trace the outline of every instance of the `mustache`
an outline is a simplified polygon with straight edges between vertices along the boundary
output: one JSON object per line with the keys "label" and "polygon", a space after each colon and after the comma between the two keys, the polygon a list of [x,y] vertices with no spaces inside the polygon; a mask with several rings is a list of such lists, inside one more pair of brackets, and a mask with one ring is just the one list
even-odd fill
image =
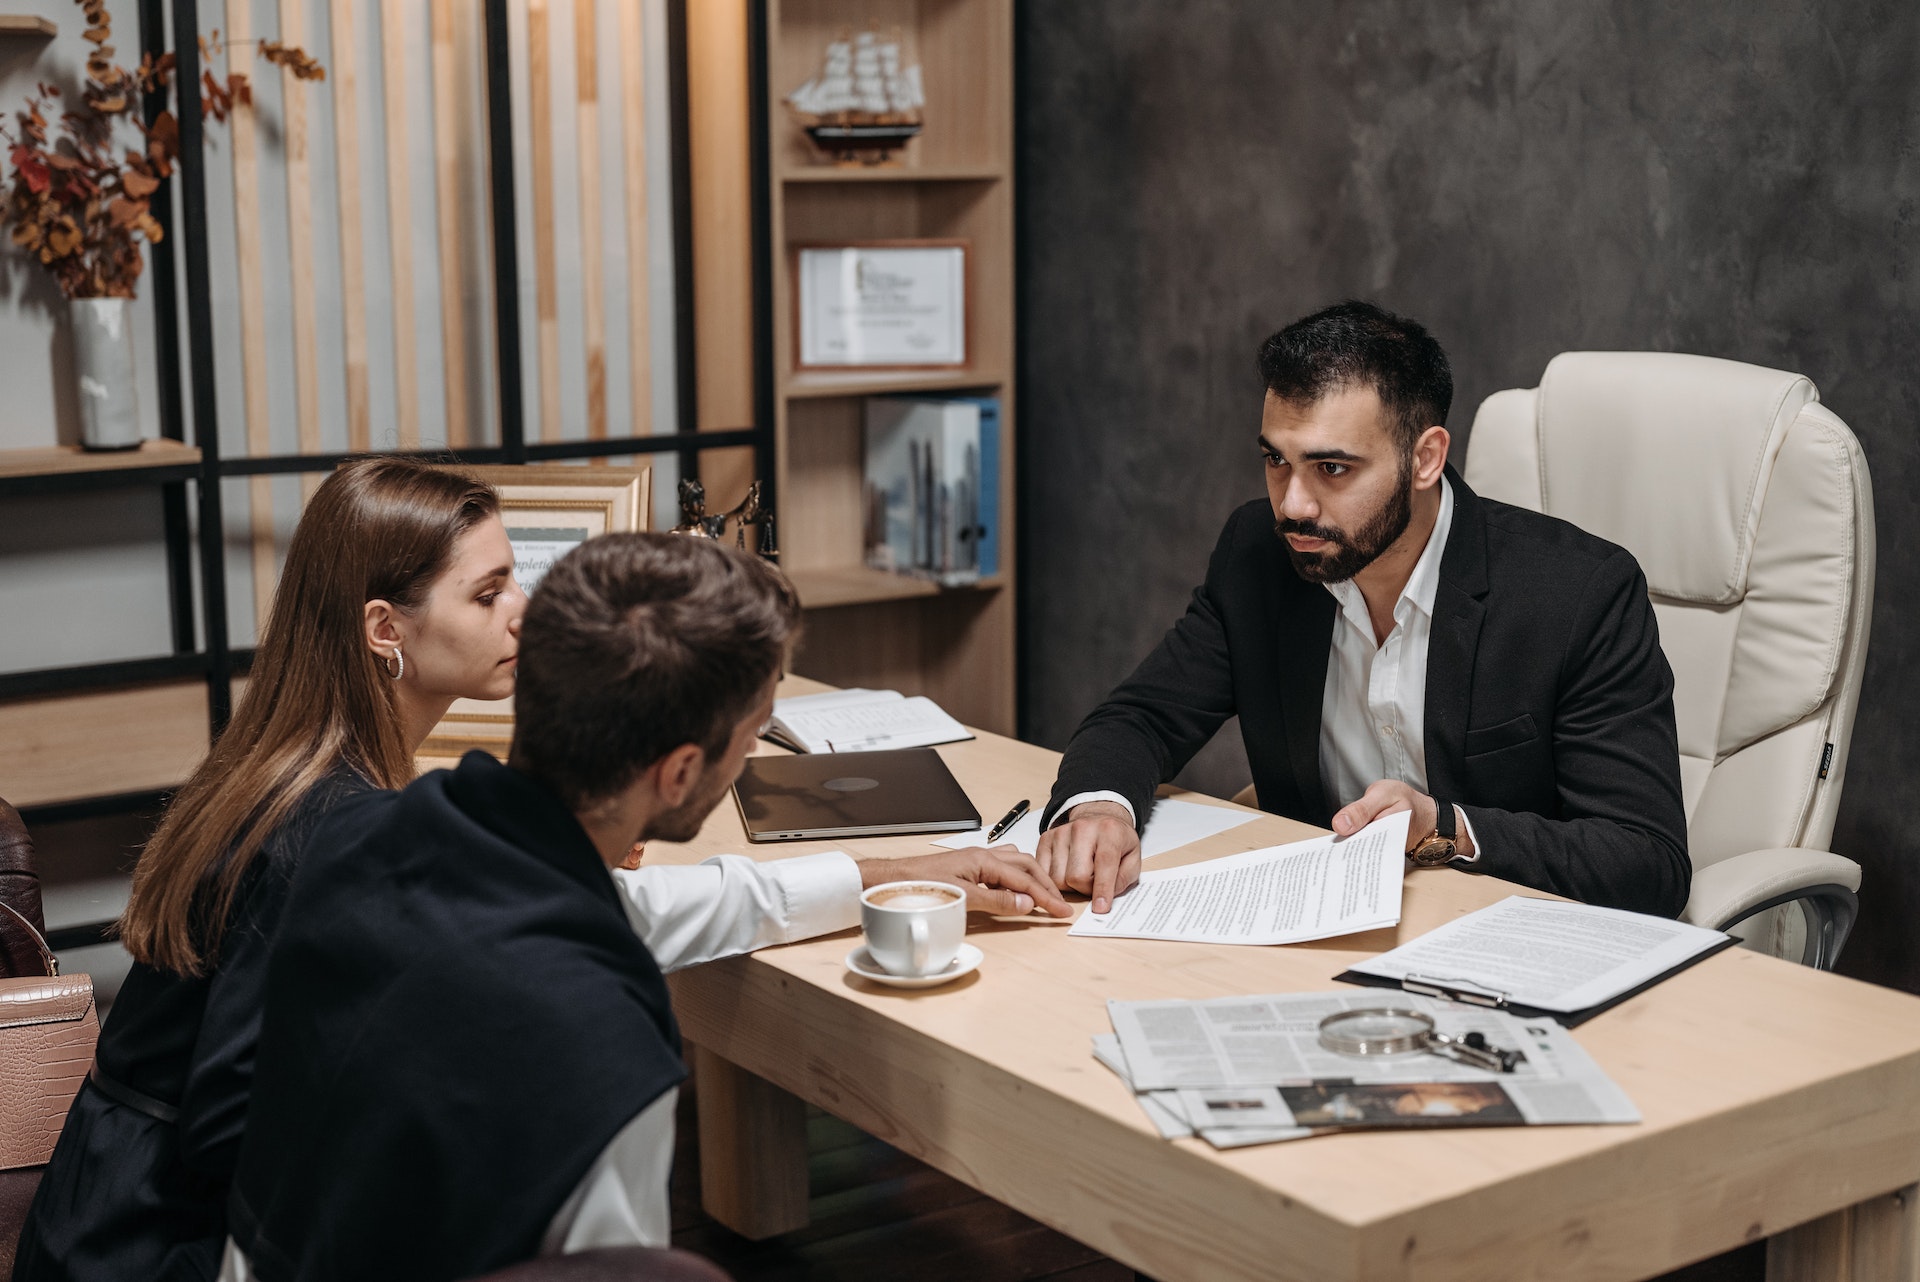
{"label": "mustache", "polygon": [[1344,532],[1332,527],[1324,526],[1314,522],[1284,519],[1277,522],[1274,528],[1277,536],[1283,537],[1288,534],[1317,539],[1343,546],[1349,546],[1349,541]]}

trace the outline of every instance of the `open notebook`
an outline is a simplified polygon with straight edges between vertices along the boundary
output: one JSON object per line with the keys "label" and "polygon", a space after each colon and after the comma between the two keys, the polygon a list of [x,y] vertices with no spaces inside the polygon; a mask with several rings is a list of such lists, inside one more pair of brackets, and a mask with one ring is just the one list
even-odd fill
{"label": "open notebook", "polygon": [[883,750],[930,746],[974,738],[973,733],[925,696],[906,697],[898,692],[855,688],[776,700],[766,739],[803,754]]}

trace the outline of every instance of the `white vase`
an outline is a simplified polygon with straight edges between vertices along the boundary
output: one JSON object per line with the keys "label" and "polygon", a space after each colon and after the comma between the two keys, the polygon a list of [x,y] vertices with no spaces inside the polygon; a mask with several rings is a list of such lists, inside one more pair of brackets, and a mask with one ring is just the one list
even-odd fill
{"label": "white vase", "polygon": [[139,447],[142,438],[137,396],[131,328],[133,300],[125,298],[85,298],[69,300],[81,418],[81,445],[87,450],[124,450]]}

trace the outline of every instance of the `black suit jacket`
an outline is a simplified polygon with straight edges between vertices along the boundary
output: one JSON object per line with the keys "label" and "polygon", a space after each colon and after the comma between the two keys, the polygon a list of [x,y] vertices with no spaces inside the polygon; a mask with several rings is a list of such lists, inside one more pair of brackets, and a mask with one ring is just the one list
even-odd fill
{"label": "black suit jacket", "polygon": [[[1471,869],[1585,902],[1677,917],[1691,885],[1669,667],[1662,652],[1644,577],[1631,554],[1564,521],[1477,497],[1449,467],[1455,505],[1435,602],[1428,658],[1424,737],[1430,794],[1463,807],[1482,848]],[[1335,807],[1323,790],[1319,757],[1322,700],[1338,603],[1326,589],[1295,574],[1266,500],[1243,505],[1229,520],[1186,613],[1124,683],[1082,723],[1067,748],[1043,825],[1067,797],[1107,789],[1124,794],[1144,821],[1157,785],[1171,779],[1229,718],[1238,714],[1259,802],[1268,811],[1325,827]]]}

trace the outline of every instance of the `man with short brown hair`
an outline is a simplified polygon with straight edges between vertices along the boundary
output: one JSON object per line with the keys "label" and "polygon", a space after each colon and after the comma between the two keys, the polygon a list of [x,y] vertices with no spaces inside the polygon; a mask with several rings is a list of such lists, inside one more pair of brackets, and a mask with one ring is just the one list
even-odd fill
{"label": "man with short brown hair", "polygon": [[1069,911],[1030,858],[984,849],[861,864],[837,852],[761,863],[729,855],[696,866],[614,871],[644,838],[688,840],[731,785],[767,717],[799,618],[791,588],[766,565],[712,542],[667,535],[610,535],[584,543],[553,567],[528,606],[520,639],[516,729],[508,766],[472,752],[458,766],[344,809],[317,837],[289,901],[273,959],[248,1130],[233,1191],[224,1279],[297,1282],[389,1276],[421,1282],[476,1276],[535,1256],[616,1244],[666,1245],[676,1089],[686,1072],[663,970],[857,924],[862,885],[932,877],[964,885],[971,905],[997,912]]}

